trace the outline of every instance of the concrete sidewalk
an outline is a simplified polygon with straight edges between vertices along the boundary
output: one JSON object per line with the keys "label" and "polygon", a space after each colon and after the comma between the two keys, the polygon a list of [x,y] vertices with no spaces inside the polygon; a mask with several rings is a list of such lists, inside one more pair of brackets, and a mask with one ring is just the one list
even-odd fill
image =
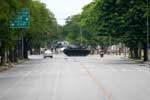
{"label": "concrete sidewalk", "polygon": [[150,65],[150,61],[147,61],[142,63],[146,64]]}
{"label": "concrete sidewalk", "polygon": [[121,58],[126,59],[124,60],[132,61],[136,63],[138,63],[150,65],[150,61],[145,61],[138,59],[133,59],[126,57],[122,56]]}
{"label": "concrete sidewalk", "polygon": [[1,66],[0,67],[0,72],[2,72],[11,68],[14,67],[14,64],[6,64]]}
{"label": "concrete sidewalk", "polygon": [[137,62],[137,63],[146,64],[150,65],[150,61],[146,61],[133,59],[129,59],[129,60]]}
{"label": "concrete sidewalk", "polygon": [[18,62],[14,63],[9,63],[11,64],[7,63],[3,65],[0,65],[0,72],[6,71],[7,70],[15,66],[16,65],[24,63],[24,62],[29,61],[25,59],[23,60],[19,60]]}

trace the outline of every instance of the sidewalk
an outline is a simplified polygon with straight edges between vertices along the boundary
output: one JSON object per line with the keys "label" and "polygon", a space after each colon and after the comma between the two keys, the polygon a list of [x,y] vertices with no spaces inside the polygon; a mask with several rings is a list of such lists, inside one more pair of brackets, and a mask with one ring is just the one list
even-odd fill
{"label": "sidewalk", "polygon": [[0,66],[0,72],[6,71],[7,70],[13,67],[18,64],[24,63],[25,62],[29,60],[23,59],[25,60],[20,60],[16,63],[9,63],[11,64],[7,63],[5,64]]}
{"label": "sidewalk", "polygon": [[145,61],[145,62],[142,60],[137,59],[133,59],[126,57],[122,57],[127,60],[136,62],[137,63],[145,64],[150,65],[150,61]]}
{"label": "sidewalk", "polygon": [[150,61],[146,61],[133,59],[129,59],[129,60],[137,62],[137,63],[146,64],[150,65]]}
{"label": "sidewalk", "polygon": [[150,65],[150,61],[147,61],[142,63],[146,64]]}
{"label": "sidewalk", "polygon": [[14,67],[14,64],[6,64],[1,66],[0,67],[0,72],[2,72],[11,68]]}

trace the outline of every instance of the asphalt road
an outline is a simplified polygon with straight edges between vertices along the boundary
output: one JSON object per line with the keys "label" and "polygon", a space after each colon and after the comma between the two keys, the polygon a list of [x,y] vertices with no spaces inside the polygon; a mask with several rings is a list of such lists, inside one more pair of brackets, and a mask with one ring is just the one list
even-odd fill
{"label": "asphalt road", "polygon": [[53,59],[48,58],[43,60],[42,56],[30,56],[30,60],[23,64],[17,65],[11,69],[0,73],[0,100],[150,100],[150,66],[142,64],[137,64],[130,61],[126,60],[119,56],[105,56],[103,59],[98,56],[94,55],[95,56],[79,57],[67,57],[63,55],[54,55]]}

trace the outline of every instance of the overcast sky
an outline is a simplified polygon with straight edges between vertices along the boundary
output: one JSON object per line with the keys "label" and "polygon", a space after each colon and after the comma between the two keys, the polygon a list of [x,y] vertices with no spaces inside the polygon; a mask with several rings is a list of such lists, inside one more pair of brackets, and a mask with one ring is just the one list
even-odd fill
{"label": "overcast sky", "polygon": [[80,13],[82,10],[83,6],[93,1],[94,0],[42,0],[40,1],[46,3],[47,7],[54,13],[56,18],[57,18],[58,24],[63,25],[65,24],[65,19],[69,16]]}

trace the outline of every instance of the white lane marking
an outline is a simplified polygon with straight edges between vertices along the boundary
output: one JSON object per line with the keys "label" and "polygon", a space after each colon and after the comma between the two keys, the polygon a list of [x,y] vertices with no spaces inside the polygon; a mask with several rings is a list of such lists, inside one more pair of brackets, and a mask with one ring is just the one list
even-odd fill
{"label": "white lane marking", "polygon": [[52,99],[50,100],[55,100],[57,91],[57,84],[59,80],[60,74],[60,70],[58,70],[57,73],[56,79],[55,79],[53,92]]}
{"label": "white lane marking", "polygon": [[33,71],[29,71],[23,75],[16,83],[13,84],[15,85],[12,85],[8,88],[6,90],[1,96],[0,94],[0,98],[2,98],[6,96],[13,88],[20,84],[20,83],[25,77],[29,76],[32,72]]}

